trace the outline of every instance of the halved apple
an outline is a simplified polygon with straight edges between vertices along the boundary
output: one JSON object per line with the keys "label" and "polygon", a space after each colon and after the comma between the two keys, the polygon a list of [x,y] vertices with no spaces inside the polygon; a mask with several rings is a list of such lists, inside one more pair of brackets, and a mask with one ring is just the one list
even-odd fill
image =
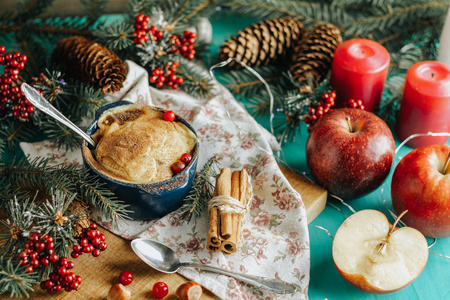
{"label": "halved apple", "polygon": [[396,222],[392,226],[385,215],[379,211],[367,209],[357,212],[346,219],[336,232],[332,246],[332,253],[334,262],[341,275],[354,286],[367,293],[378,294],[384,294],[394,292],[403,288],[417,278],[424,268],[428,259],[428,244],[422,233],[410,227],[395,228]]}

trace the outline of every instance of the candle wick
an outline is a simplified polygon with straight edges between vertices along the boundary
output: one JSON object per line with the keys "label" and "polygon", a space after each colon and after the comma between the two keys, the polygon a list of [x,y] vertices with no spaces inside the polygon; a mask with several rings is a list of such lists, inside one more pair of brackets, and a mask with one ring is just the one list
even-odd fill
{"label": "candle wick", "polygon": [[434,73],[431,73],[431,77],[434,78]]}

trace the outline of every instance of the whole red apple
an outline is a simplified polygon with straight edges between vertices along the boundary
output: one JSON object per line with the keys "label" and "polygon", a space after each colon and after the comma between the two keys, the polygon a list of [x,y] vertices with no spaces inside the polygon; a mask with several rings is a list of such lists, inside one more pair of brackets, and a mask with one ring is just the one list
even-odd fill
{"label": "whole red apple", "polygon": [[381,185],[390,172],[395,152],[395,146],[392,134],[385,122],[372,113],[358,109],[344,108],[335,110],[324,115],[313,127],[306,144],[306,155],[308,168],[315,180],[332,194],[347,199],[357,198],[372,191]]}
{"label": "whole red apple", "polygon": [[450,150],[450,146],[446,145],[431,145],[418,148],[407,154],[398,164],[393,175],[391,185],[391,194],[394,211],[398,214],[405,210],[409,212],[401,219],[409,226],[415,228],[420,231],[426,236],[439,238],[450,237],[450,165],[449,160]]}

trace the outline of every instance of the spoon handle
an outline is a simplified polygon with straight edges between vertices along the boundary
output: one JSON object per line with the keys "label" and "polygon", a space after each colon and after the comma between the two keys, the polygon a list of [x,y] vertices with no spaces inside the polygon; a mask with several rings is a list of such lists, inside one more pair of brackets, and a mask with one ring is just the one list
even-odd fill
{"label": "spoon handle", "polygon": [[272,279],[256,276],[229,271],[224,269],[201,264],[195,263],[181,263],[180,267],[192,267],[226,275],[235,278],[239,280],[261,288],[267,289],[275,293],[280,294],[287,294],[294,293],[297,289],[295,285],[276,279]]}
{"label": "spoon handle", "polygon": [[21,89],[28,101],[41,111],[47,114],[70,128],[85,139],[88,143],[94,147],[97,145],[94,140],[77,126],[74,124],[56,109],[37,91],[32,87],[25,83],[21,83]]}

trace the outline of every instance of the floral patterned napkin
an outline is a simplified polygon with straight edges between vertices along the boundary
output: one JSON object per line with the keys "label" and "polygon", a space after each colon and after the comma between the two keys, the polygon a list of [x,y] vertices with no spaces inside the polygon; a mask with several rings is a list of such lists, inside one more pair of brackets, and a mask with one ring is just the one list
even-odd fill
{"label": "floral patterned napkin", "polygon": [[[158,220],[148,221],[131,221],[121,224],[120,229],[113,232],[127,239],[139,237],[155,239],[173,248],[182,261],[192,261],[228,269],[234,271],[271,278],[278,278],[298,286],[298,292],[290,295],[279,295],[248,285],[226,276],[189,268],[181,269],[179,273],[201,284],[222,299],[306,299],[309,280],[310,257],[306,213],[301,197],[290,185],[281,172],[273,155],[269,136],[224,87],[217,83],[215,96],[205,100],[195,99],[179,91],[163,91],[149,88],[145,76],[140,76],[142,69],[133,63],[127,62],[129,69],[126,85],[129,92],[121,93],[115,100],[125,98],[132,101],[141,99],[142,103],[148,103],[145,95],[150,91],[151,100],[154,105],[173,110],[188,121],[196,129],[200,144],[199,170],[212,155],[216,155],[222,167],[228,166],[233,169],[245,168],[251,177],[253,188],[253,199],[243,229],[243,234],[238,252],[227,256],[221,253],[211,253],[206,250],[206,243],[209,217],[207,211],[195,222],[187,223],[180,219],[180,213],[176,211]],[[56,150],[45,141],[33,144],[22,143],[21,147],[30,158],[38,156],[51,156],[54,163],[77,161],[81,163],[80,150],[72,153]],[[109,224],[102,222],[101,217],[97,215],[97,222],[110,229]]]}

